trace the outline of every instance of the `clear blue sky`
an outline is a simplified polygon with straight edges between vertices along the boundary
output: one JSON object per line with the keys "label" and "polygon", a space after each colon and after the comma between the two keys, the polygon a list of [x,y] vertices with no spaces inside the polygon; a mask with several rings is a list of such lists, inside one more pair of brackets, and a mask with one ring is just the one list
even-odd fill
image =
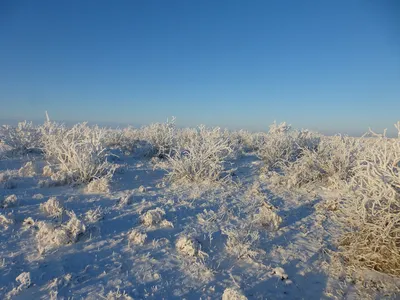
{"label": "clear blue sky", "polygon": [[364,132],[369,126],[378,129],[389,127],[400,118],[400,1],[394,0],[298,1],[273,0],[251,1],[200,0],[84,1],[24,1],[0,0],[0,119],[42,119],[46,109],[55,120],[145,123],[165,120],[169,116],[177,116],[178,124],[192,126],[202,123],[236,128],[263,129],[275,120],[288,122],[298,127],[354,133]]}

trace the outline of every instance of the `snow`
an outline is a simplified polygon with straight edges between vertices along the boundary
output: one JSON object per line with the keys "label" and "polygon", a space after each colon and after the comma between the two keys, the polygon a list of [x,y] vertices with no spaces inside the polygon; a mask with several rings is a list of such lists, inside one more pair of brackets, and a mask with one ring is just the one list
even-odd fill
{"label": "snow", "polygon": [[337,193],[315,192],[303,192],[275,187],[259,173],[263,165],[254,153],[246,152],[230,160],[236,170],[234,182],[219,185],[205,184],[173,184],[165,180],[167,173],[164,169],[157,168],[149,157],[120,153],[116,162],[119,168],[110,182],[97,182],[90,187],[79,185],[41,185],[48,172],[33,172],[47,164],[39,154],[22,155],[0,160],[0,173],[13,172],[14,185],[4,185],[0,190],[0,287],[0,299],[58,299],[73,297],[79,299],[315,299],[344,299],[363,298],[352,284],[330,272],[330,252],[338,230],[328,217],[335,208]]}

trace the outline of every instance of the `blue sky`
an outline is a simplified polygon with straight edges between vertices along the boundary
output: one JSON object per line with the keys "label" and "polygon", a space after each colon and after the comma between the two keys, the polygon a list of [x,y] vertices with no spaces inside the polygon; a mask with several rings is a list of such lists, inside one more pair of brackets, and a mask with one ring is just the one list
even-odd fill
{"label": "blue sky", "polygon": [[327,132],[346,132],[353,134],[364,132],[370,126],[378,130],[389,127],[400,118],[400,2],[395,0],[369,1],[288,1],[282,0],[256,1],[161,0],[123,1],[20,1],[2,0],[0,6],[0,119],[42,119],[46,109],[55,120],[116,122],[138,124],[162,121],[173,115],[177,117],[178,125],[191,126],[202,124],[256,130],[265,129],[273,120],[286,121],[299,128],[309,128]]}

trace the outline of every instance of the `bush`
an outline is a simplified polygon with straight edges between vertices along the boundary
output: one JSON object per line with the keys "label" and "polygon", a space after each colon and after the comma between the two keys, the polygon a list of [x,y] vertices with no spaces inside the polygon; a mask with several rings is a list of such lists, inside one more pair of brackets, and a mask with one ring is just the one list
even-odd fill
{"label": "bush", "polygon": [[117,148],[123,151],[128,152],[132,152],[137,146],[140,142],[141,134],[140,130],[130,126],[123,129],[107,129],[104,139],[104,145],[108,148]]}
{"label": "bush", "polygon": [[359,154],[363,148],[363,143],[361,139],[342,136],[337,136],[333,137],[323,137],[315,150],[309,147],[302,148],[301,156],[297,160],[288,163],[282,168],[284,174],[280,179],[281,183],[285,184],[289,188],[296,187],[298,188],[319,182],[327,185],[333,188],[338,188],[349,182],[353,175],[353,171]]}
{"label": "bush", "polygon": [[103,141],[107,130],[97,127],[90,127],[85,123],[77,124],[71,128],[67,128],[62,125],[50,122],[48,122],[42,127],[43,137],[43,145],[46,156],[51,163],[54,163],[63,174],[67,174],[71,181],[78,183],[87,183],[93,180],[103,177],[111,177],[115,169],[107,160],[108,153]]}
{"label": "bush", "polygon": [[222,181],[228,179],[230,174],[226,172],[224,165],[224,161],[232,151],[229,140],[222,135],[220,128],[214,128],[209,130],[204,126],[200,126],[198,130],[192,129],[183,130],[180,135],[178,143],[178,147],[174,149],[174,154],[168,156],[168,176],[171,181],[184,183],[201,182],[211,182]]}
{"label": "bush", "polygon": [[265,164],[266,169],[270,170],[287,165],[290,162],[292,162],[299,158],[305,149],[315,149],[319,142],[320,138],[317,134],[304,130],[300,131],[292,130],[291,126],[284,122],[278,125],[275,122],[271,125],[268,133],[263,135],[259,135],[256,143],[257,155],[262,159]]}
{"label": "bush", "polygon": [[16,127],[7,125],[3,125],[0,129],[0,140],[10,147],[18,153],[23,154],[39,150],[41,146],[41,133],[38,127],[35,127],[32,122],[23,121],[25,122],[19,122]]}
{"label": "bush", "polygon": [[139,135],[141,140],[149,142],[152,146],[152,154],[161,158],[164,158],[172,154],[173,149],[176,144],[176,137],[175,118],[173,117],[171,121],[167,121],[166,123],[157,123],[151,124],[147,126],[141,127]]}
{"label": "bush", "polygon": [[341,222],[346,229],[339,241],[339,252],[348,266],[355,268],[366,268],[393,275],[400,275],[400,139],[390,139],[383,136],[370,141],[368,147],[360,154],[353,171],[354,175],[350,183],[351,191],[346,199],[340,203],[338,215]]}

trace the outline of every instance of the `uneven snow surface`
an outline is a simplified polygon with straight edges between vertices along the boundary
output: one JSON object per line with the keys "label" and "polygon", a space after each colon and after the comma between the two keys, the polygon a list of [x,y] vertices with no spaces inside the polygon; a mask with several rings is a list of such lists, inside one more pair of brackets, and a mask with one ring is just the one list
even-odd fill
{"label": "uneven snow surface", "polygon": [[65,186],[39,187],[39,181],[47,178],[40,172],[17,172],[30,161],[41,171],[46,164],[39,155],[28,155],[0,160],[0,172],[15,171],[12,187],[0,186],[0,202],[16,197],[12,205],[3,205],[0,209],[0,299],[222,299],[261,299],[362,299],[350,283],[328,276],[329,261],[325,250],[330,248],[335,229],[327,217],[328,212],[315,209],[325,198],[314,193],[300,193],[268,189],[268,182],[260,180],[259,173],[260,160],[252,154],[245,154],[232,161],[236,169],[234,183],[215,187],[207,185],[174,186],[164,181],[166,173],[156,168],[148,158],[130,156],[119,153],[116,161],[121,167],[121,171],[114,174],[109,193],[103,194],[86,193],[85,186]]}

